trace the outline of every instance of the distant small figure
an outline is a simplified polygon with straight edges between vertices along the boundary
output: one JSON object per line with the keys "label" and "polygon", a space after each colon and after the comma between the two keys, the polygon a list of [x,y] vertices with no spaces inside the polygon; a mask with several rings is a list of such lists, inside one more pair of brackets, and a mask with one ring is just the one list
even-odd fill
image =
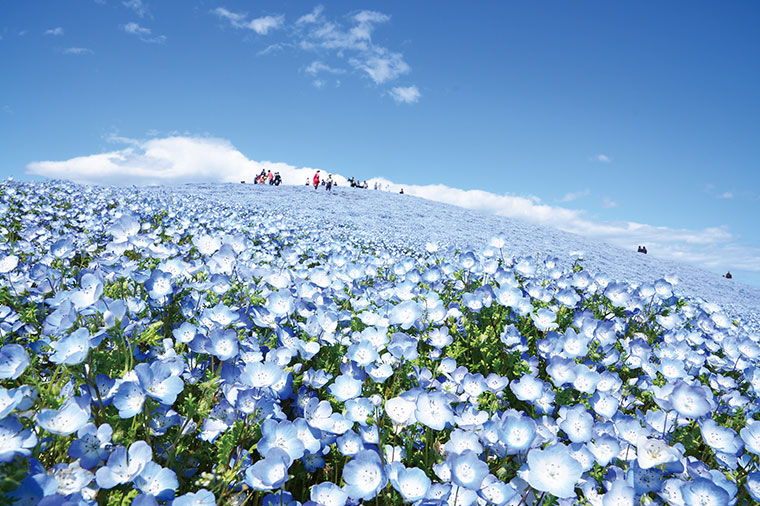
{"label": "distant small figure", "polygon": [[404,190],[405,189],[401,188],[399,193],[402,194],[404,194]]}
{"label": "distant small figure", "polygon": [[638,246],[638,247],[637,251],[640,253],[647,254],[647,250],[645,246]]}
{"label": "distant small figure", "polygon": [[333,184],[332,174],[328,174],[328,177],[326,181],[326,189],[327,191],[331,191]]}
{"label": "distant small figure", "polygon": [[308,177],[307,177],[305,182],[305,186],[309,186],[310,185],[310,181]]}
{"label": "distant small figure", "polygon": [[725,275],[724,277],[728,279],[732,279],[732,275],[729,270]]}
{"label": "distant small figure", "polygon": [[245,184],[245,181],[243,180],[242,179],[241,184]]}
{"label": "distant small figure", "polygon": [[315,190],[317,190],[319,186],[320,182],[320,176],[319,174],[320,170],[317,170],[313,177],[313,185]]}
{"label": "distant small figure", "polygon": [[275,186],[279,186],[280,185],[282,181],[281,176],[279,172],[275,172],[274,177],[274,184]]}

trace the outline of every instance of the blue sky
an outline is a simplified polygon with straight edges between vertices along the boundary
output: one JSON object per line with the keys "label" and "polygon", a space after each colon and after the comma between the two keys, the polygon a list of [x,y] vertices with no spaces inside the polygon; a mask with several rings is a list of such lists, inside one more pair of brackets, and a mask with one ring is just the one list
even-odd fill
{"label": "blue sky", "polygon": [[0,11],[0,175],[32,180],[47,175],[94,182],[143,182],[146,171],[158,181],[240,179],[267,161],[300,176],[314,168],[362,179],[381,178],[395,190],[400,184],[413,194],[506,215],[525,218],[601,238],[626,248],[645,243],[653,255],[690,262],[721,273],[730,268],[739,279],[760,286],[760,46],[760,5],[756,2],[494,2],[470,6],[457,2],[337,2],[56,0],[1,3]]}

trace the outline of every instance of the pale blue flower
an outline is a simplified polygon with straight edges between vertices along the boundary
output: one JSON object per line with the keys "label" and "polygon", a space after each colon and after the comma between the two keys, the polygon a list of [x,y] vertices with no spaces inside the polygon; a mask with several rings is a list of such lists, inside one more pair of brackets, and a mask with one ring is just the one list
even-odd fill
{"label": "pale blue flower", "polygon": [[0,350],[0,379],[8,379],[15,380],[21,375],[30,363],[27,353],[21,345],[17,344],[5,344]]}
{"label": "pale blue flower", "polygon": [[344,466],[343,471],[343,479],[346,484],[344,489],[348,496],[353,499],[369,500],[373,498],[386,486],[388,479],[382,464],[380,457],[376,452],[369,450],[363,450]]}
{"label": "pale blue flower", "polygon": [[86,424],[90,417],[90,407],[88,399],[78,398],[69,398],[58,410],[50,409],[42,409],[37,415],[37,422],[40,427],[54,434],[65,436],[76,432]]}
{"label": "pale blue flower", "polygon": [[527,460],[528,467],[527,480],[531,487],[542,492],[547,492],[560,498],[570,498],[575,496],[575,488],[579,481],[583,472],[580,463],[571,457],[566,446],[559,444],[555,444],[544,450],[534,448],[528,453]]}

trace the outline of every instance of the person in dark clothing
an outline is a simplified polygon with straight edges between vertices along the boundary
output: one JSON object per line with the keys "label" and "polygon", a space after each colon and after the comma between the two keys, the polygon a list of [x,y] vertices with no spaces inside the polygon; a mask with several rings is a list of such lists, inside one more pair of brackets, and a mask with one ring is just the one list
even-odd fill
{"label": "person in dark clothing", "polygon": [[281,176],[279,172],[275,172],[274,177],[274,184],[275,186],[279,186],[280,185],[282,181]]}
{"label": "person in dark clothing", "polygon": [[732,279],[732,275],[729,270],[724,277],[728,279]]}
{"label": "person in dark clothing", "polygon": [[326,181],[326,189],[327,191],[331,191],[333,184],[332,176],[330,173]]}

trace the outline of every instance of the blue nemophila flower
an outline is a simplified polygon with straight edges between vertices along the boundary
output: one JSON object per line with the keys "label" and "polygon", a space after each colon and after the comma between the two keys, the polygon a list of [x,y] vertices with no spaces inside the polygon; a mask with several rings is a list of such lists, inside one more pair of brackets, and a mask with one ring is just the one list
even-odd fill
{"label": "blue nemophila flower", "polygon": [[172,506],[216,506],[216,500],[214,494],[210,491],[204,488],[194,493],[193,492],[189,492],[181,496],[175,498],[172,502]]}
{"label": "blue nemophila flower", "polygon": [[10,391],[0,386],[0,419],[4,418],[20,405],[23,398],[23,393],[17,389],[11,390]]}
{"label": "blue nemophila flower", "polygon": [[193,237],[192,241],[195,246],[202,255],[210,256],[218,250],[222,245],[221,239],[207,234],[198,234]]}
{"label": "blue nemophila flower", "polygon": [[[149,396],[166,405],[172,405],[181,391],[183,390],[184,382],[179,376],[175,375],[171,365],[163,362],[155,361],[149,364],[143,363],[136,365],[134,370],[138,378],[140,385]],[[120,387],[116,397],[119,398]],[[116,398],[114,401],[116,405]]]}
{"label": "blue nemophila flower", "polygon": [[742,441],[732,429],[718,425],[713,418],[701,420],[699,423],[703,441],[715,451],[735,455],[741,452],[743,445]]}
{"label": "blue nemophila flower", "polygon": [[760,421],[753,420],[747,424],[744,428],[740,430],[740,435],[746,446],[747,450],[757,455],[760,455]]}
{"label": "blue nemophila flower", "polygon": [[380,457],[375,451],[369,450],[363,450],[344,466],[342,475],[345,485],[344,489],[348,496],[353,499],[369,500],[373,498],[385,487],[388,482],[388,478],[386,474]]}
{"label": "blue nemophila flower", "polygon": [[58,489],[58,483],[54,476],[43,471],[32,474],[31,472],[24,478],[18,488],[8,493],[8,498],[12,500],[14,505],[22,505],[34,506],[40,504],[45,497],[54,496]]}
{"label": "blue nemophila flower", "polygon": [[342,488],[331,482],[323,482],[316,485],[313,485],[310,490],[310,500],[321,506],[345,506],[348,496]]}
{"label": "blue nemophila flower", "polygon": [[84,361],[90,348],[90,334],[87,328],[81,327],[74,332],[58,340],[50,343],[50,347],[55,351],[50,357],[50,361],[57,364],[64,364],[71,365],[80,363]]}
{"label": "blue nemophila flower", "polygon": [[15,380],[21,375],[29,364],[29,359],[27,353],[21,345],[17,344],[5,344],[0,350],[0,379],[8,379]]}
{"label": "blue nemophila flower", "polygon": [[760,471],[755,471],[750,473],[747,478],[746,487],[749,492],[751,497],[756,501],[760,502]]}
{"label": "blue nemophila flower", "polygon": [[697,385],[691,385],[679,380],[675,385],[669,399],[677,413],[686,418],[699,418],[710,412],[711,408],[711,404],[705,389]]}
{"label": "blue nemophila flower", "polygon": [[422,307],[417,301],[411,300],[407,300],[398,304],[392,308],[388,315],[388,323],[391,325],[399,325],[402,329],[407,330],[415,324],[422,315]]}
{"label": "blue nemophila flower", "polygon": [[298,436],[298,429],[293,423],[287,420],[279,422],[272,419],[267,419],[262,423],[261,430],[262,437],[257,444],[257,449],[260,454],[265,457],[271,449],[278,448],[286,452],[289,458],[288,467],[293,461],[302,457],[304,453],[304,444]]}
{"label": "blue nemophila flower", "polygon": [[555,444],[544,450],[534,448],[528,454],[527,459],[528,469],[526,478],[531,487],[542,492],[547,492],[560,498],[569,498],[575,496],[575,487],[583,473],[581,464],[571,457],[567,447],[561,444]]}
{"label": "blue nemophila flower", "polygon": [[502,506],[518,497],[516,490],[506,483],[500,480],[490,473],[484,479],[478,494],[482,498],[489,502],[498,506]]}
{"label": "blue nemophila flower", "polygon": [[158,301],[162,300],[173,292],[172,275],[159,269],[154,269],[150,277],[145,283],[145,288],[147,291],[150,298]]}
{"label": "blue nemophila flower", "polygon": [[0,260],[0,274],[6,274],[14,270],[18,265],[19,261],[19,257],[15,255],[4,255]]}
{"label": "blue nemophila flower", "polygon": [[236,332],[231,329],[213,329],[208,337],[208,342],[205,347],[208,353],[215,356],[223,361],[229,360],[234,358],[238,355],[239,349],[238,338]]}
{"label": "blue nemophila flower", "polygon": [[467,450],[469,450],[479,454],[483,452],[483,446],[480,444],[478,436],[472,432],[460,429],[455,429],[450,433],[450,438],[444,446],[444,450],[449,453],[461,453]]}
{"label": "blue nemophila flower", "polygon": [[195,337],[197,333],[197,327],[189,322],[183,322],[180,326],[173,331],[172,335],[178,342],[186,344],[192,342]]}
{"label": "blue nemophila flower", "polygon": [[531,317],[534,324],[539,330],[546,332],[546,331],[555,329],[559,326],[556,321],[556,313],[548,308],[540,308],[532,313]]}
{"label": "blue nemophila flower", "polygon": [[507,450],[507,453],[511,455],[525,452],[531,447],[536,435],[536,424],[533,419],[520,413],[509,413],[504,416],[502,423],[502,440]]}
{"label": "blue nemophila flower", "polygon": [[431,393],[421,393],[417,398],[414,416],[418,422],[434,430],[442,431],[448,425],[454,425],[454,413],[449,401],[444,394],[436,391]]}
{"label": "blue nemophila flower", "polygon": [[610,419],[614,417],[618,410],[620,402],[620,399],[612,395],[605,392],[596,391],[590,400],[590,403],[595,413],[605,418]]}
{"label": "blue nemophila flower", "polygon": [[280,381],[285,374],[282,368],[276,364],[271,362],[257,362],[246,364],[241,372],[240,379],[244,384],[255,388],[263,388],[270,387]]}
{"label": "blue nemophila flower", "polygon": [[176,475],[171,469],[165,468],[156,463],[151,461],[146,463],[143,469],[134,479],[135,486],[142,492],[150,495],[160,500],[169,500],[174,498],[175,492],[179,485]]}
{"label": "blue nemophila flower", "polygon": [[98,276],[89,272],[83,275],[80,281],[80,288],[72,293],[69,299],[77,310],[89,307],[99,299],[103,292],[103,282]]}
{"label": "blue nemophila flower", "polygon": [[620,443],[618,439],[609,434],[605,434],[598,437],[592,442],[587,443],[588,448],[598,463],[602,466],[607,466],[613,459],[617,458],[620,453],[621,449]]}
{"label": "blue nemophila flower", "polygon": [[449,466],[451,475],[451,480],[458,486],[472,490],[478,490],[489,471],[488,465],[478,457],[478,456],[473,450],[466,450],[460,453],[450,453],[446,460]]}
{"label": "blue nemophila flower", "polygon": [[102,488],[109,489],[121,484],[127,483],[131,481],[144,469],[148,462],[152,461],[152,451],[150,447],[146,442],[140,440],[131,444],[128,450],[123,446],[116,447],[110,454],[106,465],[98,469],[95,475],[97,484]]}
{"label": "blue nemophila flower", "polygon": [[30,428],[25,429],[15,416],[10,416],[0,420],[0,453],[0,462],[10,462],[17,456],[28,457],[31,453],[31,448],[35,447],[38,441],[37,437]]}
{"label": "blue nemophila flower", "polygon": [[412,503],[424,498],[427,494],[431,484],[431,480],[427,476],[424,471],[416,467],[404,468],[399,470],[395,477],[390,480],[392,485],[401,495],[404,500]]}
{"label": "blue nemophila flower", "polygon": [[347,400],[345,404],[346,412],[346,417],[352,421],[358,423],[362,426],[366,426],[368,417],[373,413],[373,407],[370,400],[363,397]]}
{"label": "blue nemophila flower", "polygon": [[355,432],[350,429],[336,439],[336,447],[341,454],[345,456],[354,456],[360,451],[364,449],[364,445],[360,436]]}
{"label": "blue nemophila flower", "polygon": [[571,383],[575,380],[576,374],[576,364],[574,360],[570,358],[566,358],[555,355],[548,359],[546,371],[553,383],[556,387],[561,387],[566,384]]}
{"label": "blue nemophila flower", "polygon": [[647,469],[679,460],[680,456],[676,450],[668,445],[665,441],[658,439],[641,438],[637,443],[637,454],[638,464],[641,469]]}
{"label": "blue nemophila flower", "polygon": [[416,403],[412,400],[399,396],[386,400],[385,405],[385,413],[392,421],[396,425],[403,427],[413,423],[414,418],[413,417],[416,407]]}
{"label": "blue nemophila flower", "polygon": [[580,443],[590,441],[593,436],[594,419],[588,412],[582,404],[579,404],[568,408],[564,406],[559,409],[560,421],[559,426],[573,443]]}
{"label": "blue nemophila flower", "polygon": [[95,476],[91,472],[83,468],[76,462],[69,464],[57,464],[52,468],[52,473],[55,478],[58,485],[58,494],[62,496],[69,496],[81,492],[83,488],[90,484]]}
{"label": "blue nemophila flower", "polygon": [[290,457],[287,452],[278,447],[269,449],[265,458],[248,467],[245,473],[245,482],[252,488],[259,490],[271,490],[281,487],[288,479],[288,468],[291,461]]}
{"label": "blue nemophila flower", "polygon": [[614,480],[602,499],[602,506],[626,506],[635,504],[634,499],[636,495],[635,489],[624,480]]}
{"label": "blue nemophila flower", "polygon": [[50,409],[43,409],[37,415],[37,422],[40,427],[54,434],[65,436],[73,433],[77,431],[87,423],[90,417],[90,404],[88,399],[77,397],[67,399],[58,410]]}
{"label": "blue nemophila flower", "polygon": [[524,375],[521,379],[510,382],[510,388],[518,399],[529,402],[534,402],[540,398],[544,390],[544,382],[532,375]]}
{"label": "blue nemophila flower", "polygon": [[361,367],[366,367],[376,361],[379,357],[376,347],[367,341],[361,341],[363,342],[353,344],[349,346],[346,355],[346,357],[354,362]]}
{"label": "blue nemophila flower", "polygon": [[294,309],[294,300],[289,290],[284,288],[270,294],[267,298],[266,307],[271,314],[277,318],[282,318],[286,317],[292,313]]}
{"label": "blue nemophila flower", "polygon": [[109,424],[103,424],[98,428],[93,423],[88,423],[77,431],[77,438],[69,445],[68,454],[72,459],[79,459],[80,465],[86,469],[92,469],[108,456],[107,449],[109,445],[110,447],[113,430]]}
{"label": "blue nemophila flower", "polygon": [[730,497],[728,493],[722,488],[709,479],[700,477],[684,484],[681,488],[683,498],[685,506],[728,506]]}
{"label": "blue nemophila flower", "polygon": [[417,339],[405,333],[399,332],[391,334],[391,341],[386,349],[396,358],[410,361],[418,358],[418,352],[417,347],[418,343]]}
{"label": "blue nemophila flower", "polygon": [[145,400],[145,393],[141,386],[137,382],[131,381],[124,381],[119,386],[113,396],[113,404],[119,411],[120,418],[130,418],[141,411]]}
{"label": "blue nemophila flower", "polygon": [[344,402],[350,399],[360,396],[362,391],[362,381],[341,373],[328,388],[328,391],[340,402]]}

